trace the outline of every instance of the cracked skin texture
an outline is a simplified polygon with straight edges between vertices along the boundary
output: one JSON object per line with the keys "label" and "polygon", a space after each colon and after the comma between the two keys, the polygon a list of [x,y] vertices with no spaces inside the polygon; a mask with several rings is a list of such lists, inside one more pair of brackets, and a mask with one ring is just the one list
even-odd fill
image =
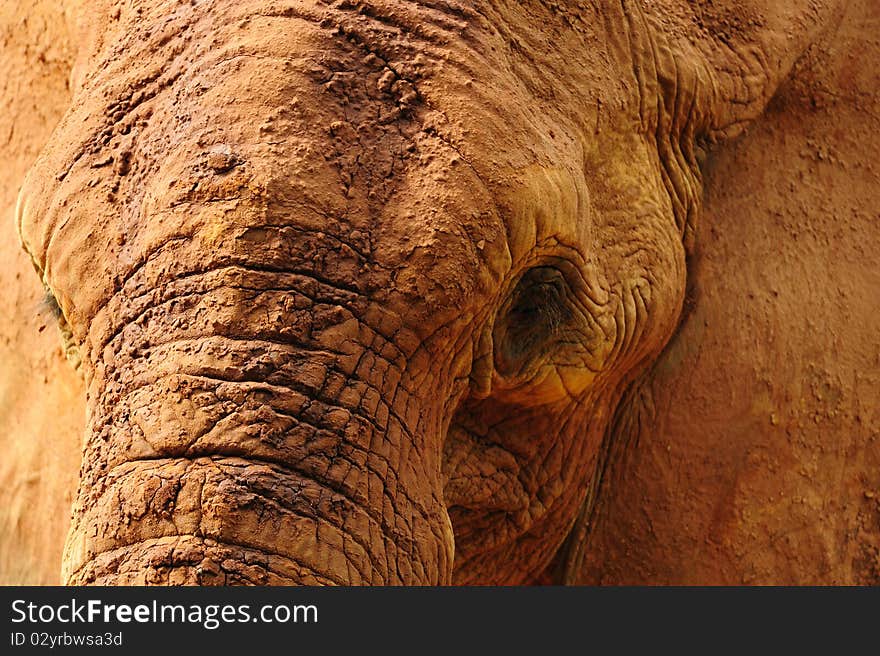
{"label": "cracked skin texture", "polygon": [[[583,582],[873,582],[877,576],[877,327],[869,290],[876,286],[877,80],[852,64],[879,20],[869,3],[612,3],[300,2],[156,3],[12,3],[4,7],[2,64],[21,91],[5,91],[8,171],[2,178],[7,231],[19,230],[26,254],[9,238],[0,276],[14,295],[3,303],[0,419],[13,459],[3,464],[2,577],[11,582],[116,584],[371,584]],[[69,366],[40,304],[43,283],[58,302]]]}

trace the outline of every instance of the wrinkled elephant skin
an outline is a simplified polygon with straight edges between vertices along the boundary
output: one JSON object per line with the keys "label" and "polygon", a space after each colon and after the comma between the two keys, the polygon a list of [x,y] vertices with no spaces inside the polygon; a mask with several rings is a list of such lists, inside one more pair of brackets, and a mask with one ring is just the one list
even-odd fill
{"label": "wrinkled elephant skin", "polygon": [[516,584],[540,581],[580,561],[562,548],[589,503],[603,441],[625,390],[655,361],[679,325],[703,188],[701,168],[709,150],[758,116],[795,61],[837,14],[834,2],[720,3],[711,11],[686,2],[616,3],[342,1],[112,2],[83,7],[70,106],[21,188],[16,215],[21,240],[59,311],[67,351],[84,378],[87,416],[80,479],[63,558],[63,581],[72,584]]}

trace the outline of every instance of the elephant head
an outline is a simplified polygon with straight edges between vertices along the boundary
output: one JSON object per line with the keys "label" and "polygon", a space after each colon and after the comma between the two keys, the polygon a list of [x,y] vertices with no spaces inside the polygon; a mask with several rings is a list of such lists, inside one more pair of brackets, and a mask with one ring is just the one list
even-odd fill
{"label": "elephant head", "polygon": [[431,0],[104,1],[92,5],[85,20],[71,107],[21,189],[18,220],[22,241],[61,312],[61,322],[86,380],[88,414],[80,481],[63,567],[68,583],[511,584],[542,580],[580,514],[612,414],[629,383],[657,356],[676,328],[685,292],[687,252],[699,207],[701,152],[760,113],[779,81],[832,11],[817,2],[762,3],[612,2],[467,2]]}

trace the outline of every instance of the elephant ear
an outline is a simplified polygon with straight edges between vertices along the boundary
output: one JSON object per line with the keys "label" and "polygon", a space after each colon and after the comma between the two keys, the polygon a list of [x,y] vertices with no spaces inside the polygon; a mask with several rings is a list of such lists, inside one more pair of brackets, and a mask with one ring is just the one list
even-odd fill
{"label": "elephant ear", "polygon": [[[662,108],[659,136],[658,141],[662,162],[680,160],[682,169],[697,166],[691,146],[694,142],[709,144],[735,137],[762,113],[801,55],[839,22],[843,11],[843,0],[621,0],[630,21],[629,35],[633,37],[637,72],[656,72]],[[611,487],[625,484],[624,480],[610,480],[622,471],[616,464],[635,445],[630,441],[652,423],[651,396],[642,390],[647,379],[641,377],[632,384],[618,404],[602,444],[594,473],[579,514],[546,577],[558,583],[576,584],[579,580],[601,496]],[[681,227],[686,248],[691,249],[696,211],[693,196],[698,192],[680,176],[666,173],[674,191],[673,200],[677,215],[686,217]],[[637,29],[640,20],[645,20],[650,29],[642,32]]]}
{"label": "elephant ear", "polygon": [[645,3],[645,10],[657,24],[662,37],[668,39],[673,50],[684,59],[699,62],[699,94],[703,111],[697,128],[703,137],[713,142],[735,136],[761,114],[781,83],[786,79],[799,57],[828,29],[838,22],[843,10],[843,0],[671,0],[671,2]]}

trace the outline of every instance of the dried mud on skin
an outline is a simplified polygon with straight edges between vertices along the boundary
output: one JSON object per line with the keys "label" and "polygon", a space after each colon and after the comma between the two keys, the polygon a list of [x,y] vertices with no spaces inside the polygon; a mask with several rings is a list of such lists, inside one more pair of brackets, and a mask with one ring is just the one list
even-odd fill
{"label": "dried mud on skin", "polygon": [[[515,322],[497,322],[494,332],[455,339],[417,357],[420,327],[442,324],[472,297],[534,321],[528,283],[564,298],[568,288],[539,266],[517,279],[499,247],[507,228],[488,211],[460,238],[450,218],[432,242],[411,230],[397,248],[359,217],[395,205],[407,167],[423,167],[405,209],[444,205],[452,217],[487,205],[475,189],[517,187],[520,172],[503,144],[530,143],[525,124],[545,126],[560,105],[575,104],[560,76],[540,31],[499,26],[514,69],[503,71],[542,101],[530,106],[500,83],[487,100],[478,98],[480,70],[461,73],[458,105],[437,105],[431,64],[467,22],[486,20],[465,3],[426,2],[433,20],[416,25],[412,44],[372,38],[354,22],[329,27],[340,50],[306,73],[294,103],[268,110],[256,101],[255,80],[280,97],[290,90],[249,58],[229,53],[229,72],[201,91],[182,83],[191,73],[173,21],[142,39],[137,69],[74,67],[77,47],[92,37],[75,26],[80,2],[10,0],[0,5],[0,233],[0,445],[0,582],[36,584],[361,584],[423,582],[674,584],[880,584],[880,238],[880,72],[868,63],[880,59],[880,7],[872,0],[846,2],[797,62],[762,114],[736,139],[698,153],[703,189],[689,200],[691,180],[674,178],[675,232],[687,249],[687,286],[679,326],[674,312],[652,329],[625,385],[608,404],[608,433],[592,436],[595,463],[576,449],[554,449],[525,433],[507,444],[478,432],[525,404],[521,424],[550,437],[567,425],[568,411],[539,412],[532,401],[555,396],[545,389],[493,402],[501,377],[525,376],[531,365]],[[56,252],[99,244],[105,255],[71,265],[79,302],[60,336],[53,304],[16,236],[16,199],[26,174],[46,146],[66,155],[46,187],[87,183],[104,229],[121,220],[135,234],[144,190],[157,179],[178,195],[161,208],[163,220],[129,244],[113,242],[113,230],[77,231]],[[712,31],[721,49],[762,24],[752,5],[693,2],[694,30]],[[586,105],[597,136],[624,110],[626,93],[612,88],[597,59],[566,62],[580,83],[593,74],[608,91]],[[98,93],[81,113],[93,139],[55,143],[77,130],[54,133],[77,85],[89,81],[116,94],[113,105]],[[232,251],[220,230],[173,233],[178,205],[240,217]],[[356,4],[317,2],[264,11],[229,32],[251,38],[258,22],[310,20],[330,4],[347,16]],[[254,115],[202,111],[202,118],[240,131],[216,144],[206,132],[174,152],[196,107],[233,107],[237,101]],[[507,111],[506,136],[493,141],[454,114],[479,99]],[[709,130],[717,141],[740,130],[759,109],[757,84],[738,87],[737,110]],[[327,181],[297,198],[271,177],[273,159],[287,158],[293,173]],[[463,358],[445,358],[473,337],[475,353],[492,341],[504,350],[488,368],[457,371]],[[566,470],[566,483],[590,500],[555,561],[549,562],[576,515],[577,498],[527,457]],[[280,230],[273,220],[253,221],[262,200],[282,197],[301,223]],[[459,400],[464,385],[476,390],[453,422],[448,408],[419,413],[418,401],[442,391]],[[536,184],[515,201],[565,210],[565,177],[556,176],[557,195]],[[521,161],[563,159],[566,130],[548,127],[550,150],[522,150]],[[288,151],[284,136],[310,121],[323,129],[323,139]],[[373,300],[392,288],[403,290],[394,312],[410,312],[411,334]],[[578,26],[578,3],[535,3],[535,13],[551,7],[560,25]],[[445,450],[429,448],[421,436],[452,420]],[[494,263],[458,287],[437,282],[485,262]],[[410,254],[429,276],[391,274]],[[380,24],[382,2],[361,2],[365,24]],[[388,30],[409,19],[414,3],[401,2]],[[674,33],[679,15],[670,9],[656,23]],[[774,2],[773,21],[804,3]],[[195,21],[191,27],[206,45],[214,26]],[[780,35],[798,41],[808,16]],[[407,461],[407,439],[429,456]],[[562,308],[546,321],[555,326],[571,319]],[[88,76],[119,76],[103,87]],[[246,266],[261,247],[261,269]],[[77,528],[66,544],[73,504]],[[276,140],[273,151],[247,147]],[[344,214],[349,222],[319,229]],[[507,543],[525,525],[525,540]],[[307,264],[280,272],[291,259]],[[588,362],[601,370],[605,353]]]}

